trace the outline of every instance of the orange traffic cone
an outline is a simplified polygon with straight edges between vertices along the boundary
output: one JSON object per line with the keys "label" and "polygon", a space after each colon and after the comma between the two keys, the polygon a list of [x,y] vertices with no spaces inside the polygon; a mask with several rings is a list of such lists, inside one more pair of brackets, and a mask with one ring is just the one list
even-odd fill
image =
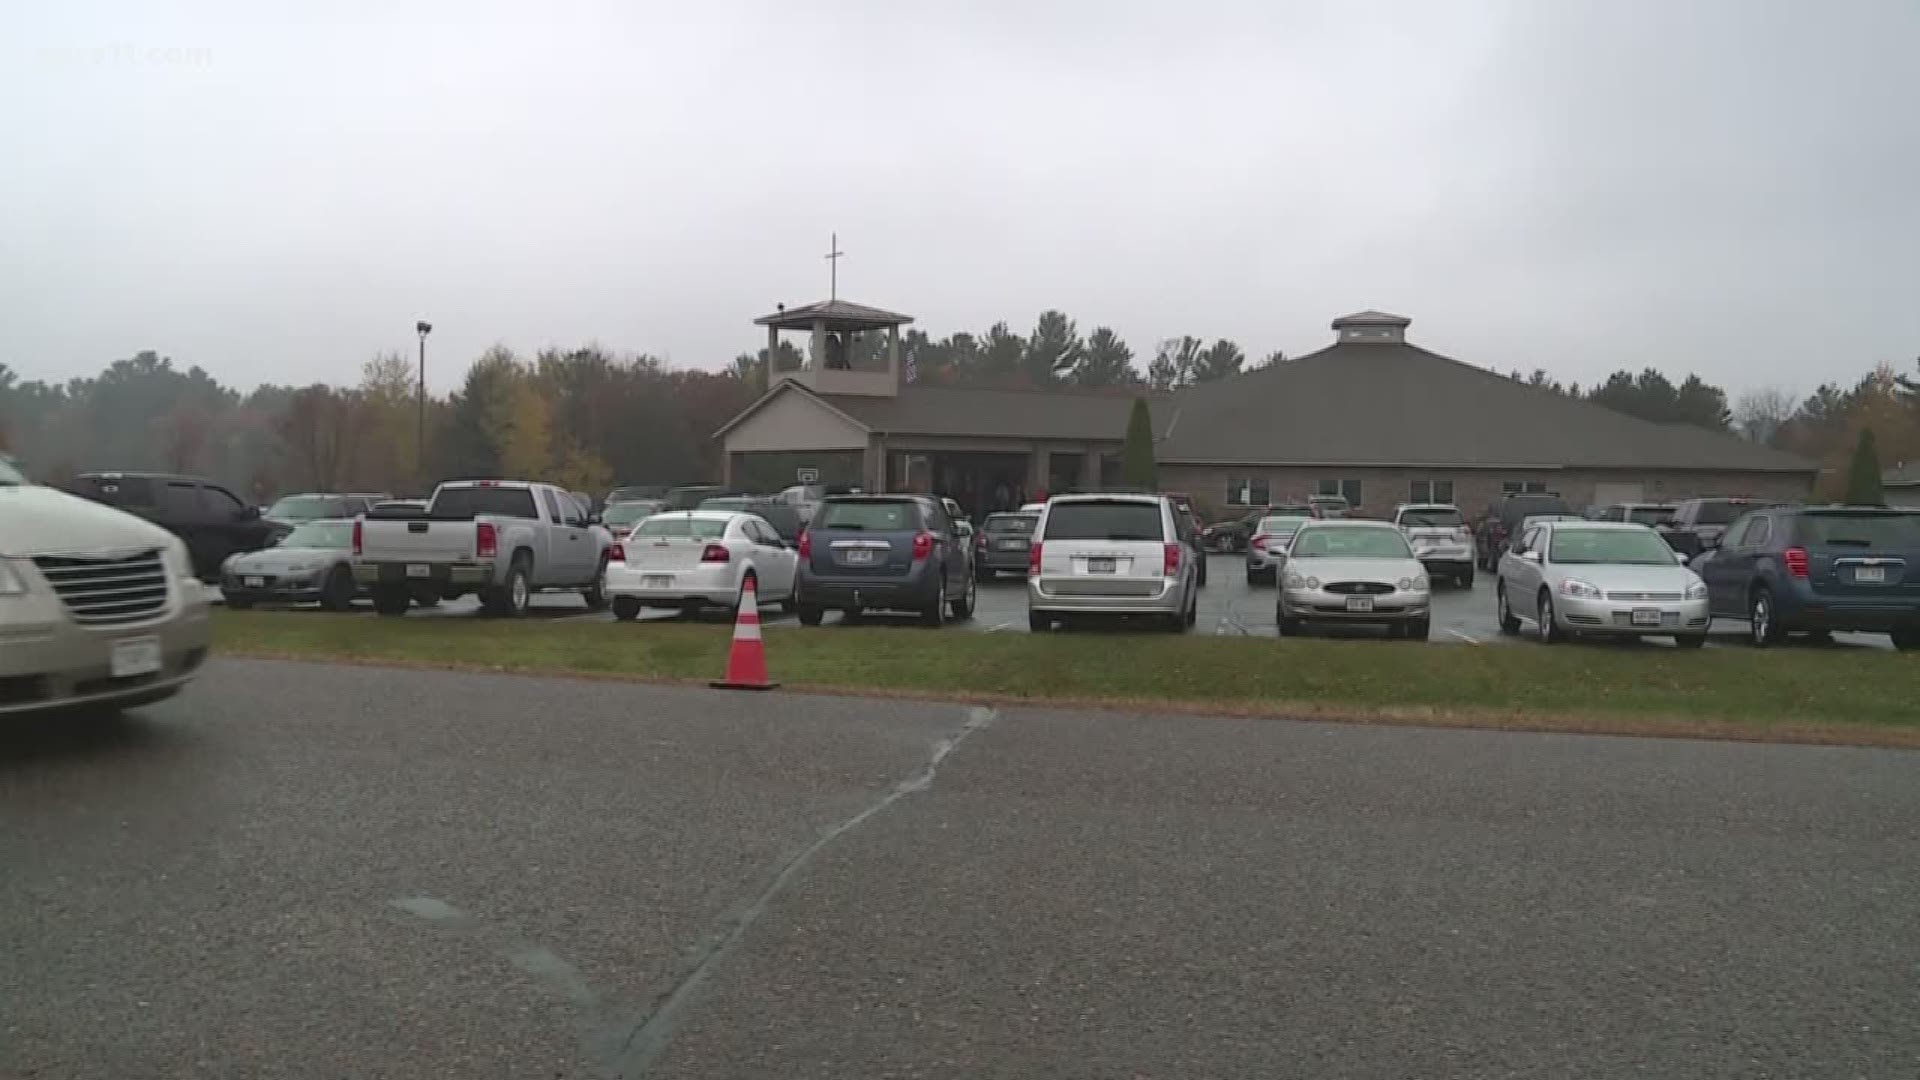
{"label": "orange traffic cone", "polygon": [[755,577],[749,576],[744,581],[732,639],[725,678],[709,683],[714,688],[753,690],[772,690],[780,685],[769,680],[759,619]]}

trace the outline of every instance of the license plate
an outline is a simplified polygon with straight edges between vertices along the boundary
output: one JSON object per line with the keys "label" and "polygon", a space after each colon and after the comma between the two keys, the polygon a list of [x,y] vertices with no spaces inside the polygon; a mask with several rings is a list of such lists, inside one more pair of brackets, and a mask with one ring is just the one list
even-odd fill
{"label": "license plate", "polygon": [[1370,612],[1374,610],[1374,599],[1370,596],[1348,596],[1345,601],[1345,607],[1348,612]]}
{"label": "license plate", "polygon": [[1661,622],[1661,613],[1660,609],[1642,608],[1634,608],[1630,617],[1634,626],[1659,626]]}
{"label": "license plate", "polygon": [[672,575],[643,575],[641,579],[642,588],[651,589],[663,589],[672,587],[673,579]]}
{"label": "license plate", "polygon": [[1090,558],[1087,562],[1088,572],[1092,574],[1113,574],[1116,570],[1116,560],[1112,558]]}
{"label": "license plate", "polygon": [[995,547],[1000,550],[1018,550],[1024,546],[1023,541],[1013,540],[1002,540],[996,542]]}
{"label": "license plate", "polygon": [[156,637],[141,637],[120,640],[113,643],[110,661],[110,676],[116,679],[134,677],[159,671],[162,666],[162,656],[160,640]]}
{"label": "license plate", "polygon": [[427,578],[431,576],[431,567],[426,564],[407,564],[405,571],[405,575],[410,578]]}
{"label": "license plate", "polygon": [[1886,582],[1886,573],[1884,567],[1856,567],[1854,574],[1854,581],[1861,583],[1879,584]]}
{"label": "license plate", "polygon": [[876,562],[878,551],[871,549],[854,548],[844,552],[844,561],[850,565],[869,565]]}
{"label": "license plate", "polygon": [[265,582],[263,577],[255,576],[249,576],[242,579],[244,587],[253,589],[264,588]]}

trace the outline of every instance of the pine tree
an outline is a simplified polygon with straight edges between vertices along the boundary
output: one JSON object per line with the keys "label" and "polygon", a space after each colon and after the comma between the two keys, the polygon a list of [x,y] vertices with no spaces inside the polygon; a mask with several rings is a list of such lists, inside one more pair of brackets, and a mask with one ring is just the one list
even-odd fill
{"label": "pine tree", "polygon": [[1845,502],[1852,505],[1884,505],[1881,469],[1874,430],[1870,428],[1863,428],[1856,443],[1851,460],[1844,497]]}
{"label": "pine tree", "polygon": [[1122,479],[1126,485],[1150,492],[1158,486],[1153,441],[1153,430],[1149,406],[1145,398],[1135,398],[1131,411],[1122,451]]}

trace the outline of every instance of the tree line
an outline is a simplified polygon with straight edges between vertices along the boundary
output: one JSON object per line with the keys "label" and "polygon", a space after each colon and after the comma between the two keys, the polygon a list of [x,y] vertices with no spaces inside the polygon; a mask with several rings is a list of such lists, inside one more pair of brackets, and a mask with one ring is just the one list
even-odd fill
{"label": "tree line", "polygon": [[[420,491],[441,477],[497,475],[538,476],[594,493],[620,482],[685,482],[718,477],[721,464],[713,432],[766,389],[767,354],[743,354],[721,372],[674,368],[655,357],[586,346],[521,355],[497,346],[472,362],[458,391],[426,398],[424,447],[420,444],[416,372],[410,358],[391,353],[366,360],[352,385],[227,387],[197,366],[182,367],[152,351],[109,363],[99,375],[60,383],[25,380],[0,363],[0,445],[50,483],[86,469],[161,470],[211,476],[256,501],[294,490]],[[1563,385],[1542,370],[1510,376],[1524,383],[1654,421],[1694,424],[1809,457],[1824,466],[1822,494],[1839,497],[1863,432],[1873,431],[1878,457],[1889,465],[1920,460],[1920,378],[1881,365],[1851,384],[1825,383],[1800,399],[1780,388],[1757,388],[1730,404],[1726,391],[1691,374],[1676,382],[1655,368],[1617,372],[1593,386]],[[1277,350],[1251,364],[1237,342],[1186,335],[1159,340],[1143,370],[1130,346],[1108,326],[1083,334],[1066,313],[1048,309],[1023,336],[1001,321],[979,334],[961,331],[936,339],[917,329],[902,334],[902,357],[923,385],[1173,390],[1287,361]],[[883,334],[868,334],[852,344],[875,355],[885,347]],[[778,367],[797,365],[800,354],[784,341]]]}
{"label": "tree line", "polygon": [[[918,328],[901,333],[900,362],[921,385],[1033,388],[1075,387],[1093,389],[1138,387],[1161,391],[1224,378],[1286,359],[1276,350],[1250,366],[1245,351],[1232,340],[1182,336],[1159,340],[1143,372],[1132,348],[1111,327],[1099,326],[1082,336],[1077,323],[1061,310],[1042,311],[1028,335],[1016,334],[1005,321],[995,323],[983,333],[959,331],[937,340]],[[766,349],[737,355],[732,368],[739,377],[755,385],[765,385],[768,354]],[[861,334],[853,343],[852,363],[881,359],[887,343],[884,334]],[[802,354],[788,342],[782,342],[776,368],[798,367]]]}

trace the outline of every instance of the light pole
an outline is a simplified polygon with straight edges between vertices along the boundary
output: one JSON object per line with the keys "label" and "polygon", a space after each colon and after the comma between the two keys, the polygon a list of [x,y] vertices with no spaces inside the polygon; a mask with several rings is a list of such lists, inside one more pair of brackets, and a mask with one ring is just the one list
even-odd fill
{"label": "light pole", "polygon": [[419,343],[419,353],[416,446],[416,463],[420,483],[424,485],[426,477],[425,454],[425,409],[426,401],[424,376],[426,340],[432,329],[431,324],[425,321],[417,321],[416,326]]}

